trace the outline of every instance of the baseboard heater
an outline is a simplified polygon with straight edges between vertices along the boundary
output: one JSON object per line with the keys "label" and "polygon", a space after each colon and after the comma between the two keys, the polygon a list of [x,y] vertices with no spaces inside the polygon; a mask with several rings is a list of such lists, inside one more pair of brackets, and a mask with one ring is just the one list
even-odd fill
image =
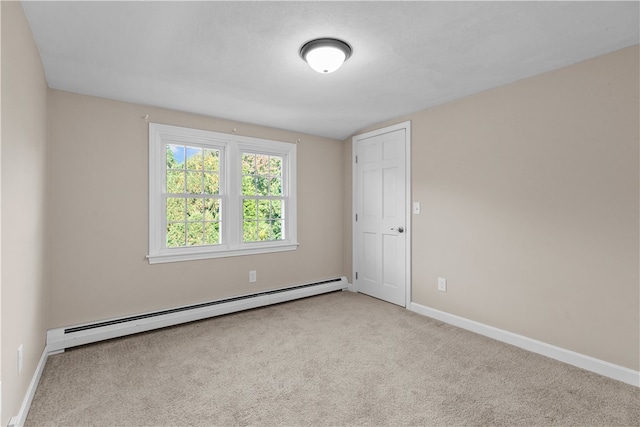
{"label": "baseboard heater", "polygon": [[348,286],[347,278],[343,277],[240,296],[153,312],[62,328],[52,329],[47,332],[47,351],[51,353],[63,351],[64,349],[128,335],[180,324],[250,309],[340,290],[345,290]]}

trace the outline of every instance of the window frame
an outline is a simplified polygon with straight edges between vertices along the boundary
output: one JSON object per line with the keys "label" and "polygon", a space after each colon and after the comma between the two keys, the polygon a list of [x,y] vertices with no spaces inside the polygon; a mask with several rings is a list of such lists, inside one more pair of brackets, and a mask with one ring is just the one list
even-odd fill
{"label": "window frame", "polygon": [[[149,252],[147,257],[150,264],[270,253],[296,250],[298,246],[297,237],[296,168],[297,144],[270,140],[154,123],[149,123]],[[220,230],[222,242],[218,245],[204,245],[170,248],[166,247],[166,146],[169,144],[189,145],[220,150],[220,199],[222,204]],[[283,157],[282,186],[285,216],[284,221],[284,239],[258,242],[243,242],[242,223],[242,151],[247,152]]]}

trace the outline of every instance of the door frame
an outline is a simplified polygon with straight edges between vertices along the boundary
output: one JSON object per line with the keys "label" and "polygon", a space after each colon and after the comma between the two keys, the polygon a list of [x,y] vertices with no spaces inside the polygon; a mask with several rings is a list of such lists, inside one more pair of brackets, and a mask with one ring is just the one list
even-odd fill
{"label": "door frame", "polygon": [[400,123],[353,136],[352,139],[352,155],[351,159],[352,169],[352,216],[351,220],[352,228],[352,271],[353,291],[358,292],[357,285],[355,282],[355,273],[358,267],[357,263],[358,255],[356,252],[356,225],[355,216],[357,195],[356,180],[356,163],[357,141],[403,129],[405,130],[405,214],[406,233],[405,250],[406,255],[405,260],[405,308],[409,310],[411,303],[411,291],[412,287],[411,282],[411,262],[412,258],[411,254],[412,218],[411,166],[411,121],[406,121]]}

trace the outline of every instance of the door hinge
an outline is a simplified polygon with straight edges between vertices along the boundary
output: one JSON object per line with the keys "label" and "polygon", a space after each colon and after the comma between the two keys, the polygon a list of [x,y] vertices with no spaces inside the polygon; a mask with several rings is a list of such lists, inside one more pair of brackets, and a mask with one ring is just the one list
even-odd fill
{"label": "door hinge", "polygon": [[356,212],[355,216],[355,220],[357,223],[358,219],[358,215]]}
{"label": "door hinge", "polygon": [[355,272],[355,279],[358,280],[358,272]]}
{"label": "door hinge", "polygon": [[358,157],[356,154],[355,158],[355,162],[357,165],[358,161]]}

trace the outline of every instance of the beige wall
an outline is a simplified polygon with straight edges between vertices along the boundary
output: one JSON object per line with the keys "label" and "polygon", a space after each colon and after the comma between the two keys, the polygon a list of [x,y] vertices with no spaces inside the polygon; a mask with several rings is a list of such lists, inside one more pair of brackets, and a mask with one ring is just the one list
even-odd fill
{"label": "beige wall", "polygon": [[[49,239],[49,284],[51,292],[51,309],[48,327],[52,328],[200,302],[334,277],[343,276],[343,147],[340,141],[172,111],[49,90],[50,140],[48,187],[50,198],[47,214]],[[147,114],[152,122],[230,133],[235,129],[241,135],[293,142],[301,140],[298,146],[298,235],[300,245],[297,251],[263,255],[150,265],[145,259],[148,249],[148,124],[141,118]],[[258,283],[248,284],[249,270],[257,270]]]}
{"label": "beige wall", "polygon": [[[2,153],[2,107],[1,109],[2,102],[0,101],[0,423],[4,422],[4,419],[2,415],[2,404],[1,400],[2,382],[2,331],[2,286],[2,232],[1,234],[2,226],[2,220],[1,222],[2,214],[2,194],[1,190],[2,180],[2,169],[1,165]],[[1,53],[2,37],[2,8],[0,5],[0,82],[2,81],[2,57]],[[0,84],[0,100],[2,99],[2,85]]]}
{"label": "beige wall", "polygon": [[[17,414],[44,347],[47,315],[46,290],[44,283],[44,232],[46,129],[47,118],[46,109],[47,88],[38,50],[19,2],[3,2],[0,6],[2,10],[1,19],[2,91],[1,202],[2,210],[1,263],[2,369],[2,422],[5,426],[10,418]],[[17,371],[17,349],[21,343],[24,349],[24,367],[20,377]]]}
{"label": "beige wall", "polygon": [[[2,107],[1,109],[2,102],[0,101],[0,423],[4,422],[4,419],[2,415],[2,404],[1,400],[2,382],[2,331],[2,265],[2,232],[1,234],[2,226],[2,195],[1,189],[2,181],[2,169],[1,165],[2,153]],[[0,5],[0,82],[2,81],[2,57],[1,53],[2,37],[2,8]],[[2,85],[0,84],[0,100],[2,99]]]}
{"label": "beige wall", "polygon": [[[379,127],[409,119],[412,123],[412,200],[422,202],[422,215],[413,216],[413,298],[414,302],[636,370],[640,369],[639,184],[639,50],[636,46],[375,126]],[[448,292],[437,292],[437,277],[448,278]],[[350,235],[348,220],[344,229]]]}

